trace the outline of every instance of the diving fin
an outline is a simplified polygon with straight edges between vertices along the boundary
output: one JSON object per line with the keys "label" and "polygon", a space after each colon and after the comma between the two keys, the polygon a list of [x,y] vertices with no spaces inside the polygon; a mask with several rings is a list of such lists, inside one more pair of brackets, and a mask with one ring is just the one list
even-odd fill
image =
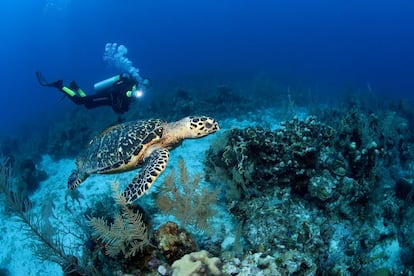
{"label": "diving fin", "polygon": [[44,78],[42,74],[38,71],[36,71],[36,76],[38,81],[40,85],[50,87],[54,87],[58,89],[62,89],[63,85],[63,81],[61,80],[56,81],[54,82],[48,83]]}

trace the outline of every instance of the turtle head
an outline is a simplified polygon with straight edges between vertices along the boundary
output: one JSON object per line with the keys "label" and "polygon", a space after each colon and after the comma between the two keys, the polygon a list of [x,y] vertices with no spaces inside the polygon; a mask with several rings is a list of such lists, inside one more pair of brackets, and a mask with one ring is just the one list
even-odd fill
{"label": "turtle head", "polygon": [[190,116],[182,119],[178,122],[180,125],[184,127],[185,134],[185,138],[197,138],[205,136],[215,132],[219,130],[220,129],[218,124],[217,121],[212,118],[204,116]]}

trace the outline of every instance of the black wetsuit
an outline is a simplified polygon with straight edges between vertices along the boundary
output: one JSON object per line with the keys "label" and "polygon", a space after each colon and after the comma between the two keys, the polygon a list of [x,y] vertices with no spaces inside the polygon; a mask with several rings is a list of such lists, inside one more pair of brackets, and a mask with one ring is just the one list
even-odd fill
{"label": "black wetsuit", "polygon": [[127,95],[127,91],[131,91],[134,85],[136,86],[138,85],[137,81],[131,78],[123,77],[121,75],[121,78],[111,86],[107,88],[92,95],[88,95],[83,97],[76,95],[72,97],[69,97],[73,102],[79,105],[83,105],[89,109],[101,106],[111,106],[116,113],[121,114],[129,110],[129,106],[133,98]]}
{"label": "black wetsuit", "polygon": [[138,82],[128,74],[123,74],[119,76],[119,80],[115,82],[110,86],[106,88],[99,91],[92,95],[87,95],[81,96],[75,93],[79,90],[79,86],[73,81],[69,84],[69,89],[73,91],[75,95],[68,95],[64,90],[63,80],[59,80],[51,83],[47,83],[43,77],[40,72],[36,72],[37,79],[42,86],[54,87],[60,90],[66,95],[75,103],[79,105],[83,105],[89,109],[101,106],[111,106],[116,113],[120,114],[124,113],[129,110],[129,106],[132,100],[132,97],[127,95],[127,91],[131,91],[134,86],[138,86]]}

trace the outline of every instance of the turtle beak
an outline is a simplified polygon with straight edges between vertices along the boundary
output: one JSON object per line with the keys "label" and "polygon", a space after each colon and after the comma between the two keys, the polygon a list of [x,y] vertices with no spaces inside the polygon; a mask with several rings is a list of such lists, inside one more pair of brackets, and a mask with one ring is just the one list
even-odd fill
{"label": "turtle beak", "polygon": [[205,127],[208,128],[210,133],[213,133],[219,130],[220,130],[220,128],[218,124],[214,119],[210,119],[211,121],[212,122],[207,122],[205,123]]}

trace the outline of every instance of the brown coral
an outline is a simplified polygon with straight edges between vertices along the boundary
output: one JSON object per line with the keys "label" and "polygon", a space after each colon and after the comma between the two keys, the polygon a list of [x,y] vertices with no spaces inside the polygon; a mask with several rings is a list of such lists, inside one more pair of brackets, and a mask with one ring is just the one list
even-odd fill
{"label": "brown coral", "polygon": [[160,227],[155,231],[154,236],[159,250],[169,263],[172,263],[176,260],[187,254],[196,250],[196,244],[194,240],[189,233],[187,233],[184,229],[180,229],[176,223],[172,222],[167,222]]}

